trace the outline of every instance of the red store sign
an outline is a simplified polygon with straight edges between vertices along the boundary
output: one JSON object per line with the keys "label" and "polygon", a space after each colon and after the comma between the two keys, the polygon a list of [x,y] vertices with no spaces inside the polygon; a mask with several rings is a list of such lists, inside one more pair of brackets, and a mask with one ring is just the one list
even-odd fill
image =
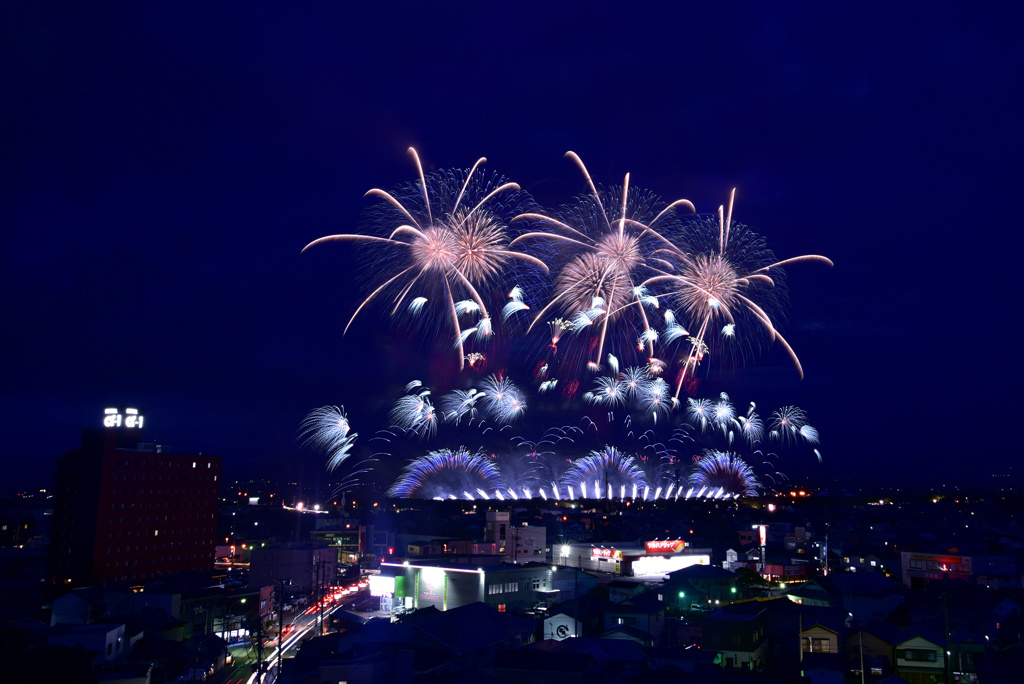
{"label": "red store sign", "polygon": [[686,546],[686,542],[682,540],[657,540],[645,542],[645,549],[648,554],[675,553],[683,550]]}

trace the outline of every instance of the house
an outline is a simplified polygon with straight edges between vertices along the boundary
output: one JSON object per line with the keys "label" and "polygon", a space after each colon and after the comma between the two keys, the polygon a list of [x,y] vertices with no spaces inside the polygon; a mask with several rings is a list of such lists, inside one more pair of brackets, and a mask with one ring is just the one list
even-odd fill
{"label": "house", "polygon": [[583,630],[582,622],[575,617],[575,612],[570,604],[547,617],[543,623],[543,639],[558,640],[574,637],[581,637]]}
{"label": "house", "polygon": [[841,633],[843,629],[841,624],[836,624],[832,621],[820,618],[812,621],[806,620],[802,622],[802,627],[800,635],[801,649],[802,654],[815,653],[841,653],[842,641]]}
{"label": "house", "polygon": [[861,546],[854,546],[842,549],[841,564],[844,572],[892,572],[898,570],[902,560],[899,555],[885,547],[880,550],[871,547]]}
{"label": "house", "polygon": [[765,602],[753,601],[723,606],[707,615],[703,622],[702,649],[716,651],[721,655],[720,664],[726,668],[739,668],[759,670],[764,667],[767,648],[766,643],[767,607]]}
{"label": "house", "polygon": [[584,653],[579,654],[543,651],[532,648],[523,648],[515,651],[504,651],[497,654],[492,664],[492,671],[497,678],[509,682],[529,682],[533,684],[586,684],[593,681],[598,668],[593,655]]}
{"label": "house", "polygon": [[845,678],[845,663],[842,653],[805,653],[800,664],[800,675],[810,681],[811,684],[844,684]]}
{"label": "house", "polygon": [[[647,657],[644,649],[632,640],[624,639],[598,639],[585,637],[560,641],[541,641],[515,651],[498,654],[494,663],[494,674],[504,680],[517,683],[526,681],[531,683],[541,681],[559,684],[574,682],[629,681],[647,670]],[[538,652],[550,657],[537,656]]]}
{"label": "house", "polygon": [[662,591],[669,604],[682,610],[689,610],[695,607],[703,609],[742,598],[735,573],[712,565],[694,565],[670,573],[662,586]]}
{"label": "house", "polygon": [[[665,604],[654,592],[646,591],[613,605],[606,609],[604,616],[604,623],[605,633],[620,627],[632,627],[649,635],[651,642],[658,640],[664,631],[665,617]],[[630,638],[637,636],[630,633]]]}
{"label": "house", "polygon": [[608,599],[614,603],[618,603],[625,600],[642,593],[646,591],[646,587],[643,583],[636,581],[631,581],[620,579],[616,579],[605,585],[608,590]]}
{"label": "house", "polygon": [[841,609],[850,614],[856,624],[863,625],[885,619],[904,603],[905,598],[896,593],[894,585],[890,580],[879,573],[844,573],[822,577],[816,577],[799,586],[788,589],[786,595],[792,602],[807,606],[820,606]]}
{"label": "house", "polygon": [[911,684],[933,684],[946,682],[946,666],[943,646],[939,645],[942,637],[915,635],[896,644],[896,674]]}
{"label": "house", "polygon": [[609,639],[630,641],[641,646],[654,646],[654,639],[650,633],[629,625],[619,625],[619,626],[609,630],[600,635],[600,639]]}
{"label": "house", "polygon": [[75,625],[63,624],[53,627],[46,640],[51,645],[78,648],[94,653],[95,657],[93,661],[95,666],[123,662],[128,653],[128,644],[125,638],[125,623],[95,623],[86,625]]}
{"label": "house", "polygon": [[883,622],[851,633],[846,640],[846,651],[848,670],[858,678],[863,669],[866,677],[883,677],[895,673],[895,647],[902,639],[902,632],[896,627]]}

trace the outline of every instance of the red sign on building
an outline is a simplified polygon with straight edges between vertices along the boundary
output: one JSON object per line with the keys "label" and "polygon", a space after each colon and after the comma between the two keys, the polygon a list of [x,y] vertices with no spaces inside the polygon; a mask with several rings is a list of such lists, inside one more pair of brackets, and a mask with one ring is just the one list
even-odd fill
{"label": "red sign on building", "polygon": [[656,540],[645,542],[645,549],[647,554],[667,554],[680,552],[685,548],[686,542],[682,540]]}
{"label": "red sign on building", "polygon": [[592,557],[609,558],[621,558],[621,552],[615,549],[601,548],[592,548]]}

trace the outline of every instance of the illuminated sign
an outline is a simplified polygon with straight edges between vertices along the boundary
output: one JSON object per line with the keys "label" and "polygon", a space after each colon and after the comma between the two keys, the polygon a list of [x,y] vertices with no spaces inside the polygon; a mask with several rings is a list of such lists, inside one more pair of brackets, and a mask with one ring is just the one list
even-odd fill
{"label": "illuminated sign", "polygon": [[685,555],[673,556],[653,555],[639,558],[632,563],[632,574],[637,577],[649,577],[666,576],[670,573],[694,565],[710,565],[710,556],[705,554],[699,555]]}
{"label": "illuminated sign", "polygon": [[370,595],[375,597],[392,596],[395,592],[395,578],[393,577],[378,575],[369,575],[369,587]]}
{"label": "illuminated sign", "polygon": [[767,525],[759,525],[757,527],[759,531],[759,545],[764,548],[767,544]]}
{"label": "illuminated sign", "polygon": [[645,547],[646,553],[651,554],[674,553],[682,551],[686,547],[686,542],[682,540],[655,540],[645,542]]}
{"label": "illuminated sign", "polygon": [[109,428],[123,427],[133,429],[140,429],[143,427],[144,417],[137,408],[125,408],[123,411],[118,408],[106,408],[104,411],[103,426]]}
{"label": "illuminated sign", "polygon": [[423,567],[420,571],[418,579],[418,601],[444,602],[446,598],[446,575],[443,569],[435,567]]}
{"label": "illuminated sign", "polygon": [[622,559],[622,552],[618,550],[603,548],[592,548],[592,557]]}

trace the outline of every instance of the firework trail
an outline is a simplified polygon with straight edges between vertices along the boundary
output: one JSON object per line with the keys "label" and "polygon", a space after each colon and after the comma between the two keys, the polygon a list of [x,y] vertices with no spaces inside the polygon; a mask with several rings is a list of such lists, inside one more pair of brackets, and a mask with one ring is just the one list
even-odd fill
{"label": "firework trail", "polygon": [[402,474],[387,492],[388,496],[399,498],[455,499],[491,498],[495,492],[503,488],[501,476],[493,461],[481,453],[471,454],[464,446],[455,450],[443,449],[431,452],[410,462],[404,469]]}
{"label": "firework trail", "polygon": [[718,492],[726,496],[757,496],[760,484],[752,469],[738,454],[708,449],[695,465],[695,469],[689,479],[689,485],[694,488],[700,488],[704,491]]}
{"label": "firework trail", "polygon": [[455,390],[441,397],[438,403],[443,421],[457,425],[465,418],[469,424],[480,416],[477,404],[484,394],[472,388],[468,390]]}
{"label": "firework trail", "polygon": [[827,257],[811,254],[777,261],[762,238],[742,224],[731,223],[735,189],[730,196],[728,210],[720,206],[717,223],[706,218],[699,218],[689,224],[687,233],[688,243],[683,249],[669,244],[661,253],[676,264],[676,272],[659,274],[647,279],[642,285],[667,288],[665,296],[679,305],[695,330],[677,380],[676,397],[688,374],[693,373],[707,351],[732,349],[739,355],[734,338],[741,333],[754,345],[759,332],[771,342],[778,342],[787,352],[802,378],[803,371],[797,355],[776,328],[773,319],[781,309],[785,297],[782,267],[789,264],[810,261],[833,265]]}
{"label": "firework trail", "polygon": [[436,434],[438,418],[435,410],[429,398],[430,391],[422,387],[418,381],[414,381],[407,385],[406,391],[415,393],[405,395],[397,400],[389,415],[389,420],[393,426],[405,431],[414,433],[421,439],[426,439]]}
{"label": "firework trail", "polygon": [[344,408],[335,406],[324,406],[310,412],[300,425],[300,438],[303,439],[302,445],[325,451],[327,455],[327,469],[332,472],[347,459],[358,435],[351,430]]}
{"label": "firework trail", "polygon": [[[636,337],[630,340],[631,354],[643,353],[645,347],[649,358],[654,355],[655,332],[651,326],[645,307],[658,308],[658,299],[647,294],[640,282],[669,264],[656,255],[656,251],[672,244],[657,230],[671,230],[676,224],[673,210],[678,207],[694,208],[688,200],[678,200],[664,207],[650,192],[630,190],[628,173],[621,188],[602,193],[598,191],[581,159],[571,151],[566,154],[581,169],[591,193],[579,198],[574,206],[563,207],[561,220],[538,213],[524,213],[513,219],[539,222],[549,227],[551,232],[529,232],[514,239],[512,245],[525,241],[547,241],[572,253],[555,278],[553,299],[533,317],[531,328],[552,314],[557,315],[558,330],[552,336],[551,348],[557,348],[558,340],[566,329],[585,338],[577,360],[591,370],[598,370],[609,338],[609,327],[626,318]],[[575,365],[570,361],[570,374],[576,371]]]}
{"label": "firework trail", "polygon": [[589,498],[624,498],[628,496],[637,497],[637,489],[642,492],[648,489],[650,484],[644,471],[633,457],[625,454],[613,447],[606,447],[599,451],[593,451],[588,455],[574,461],[571,467],[562,478],[561,487],[563,494],[568,493],[570,497]]}
{"label": "firework trail", "polygon": [[[500,285],[504,273],[514,260],[548,271],[546,264],[535,257],[509,249],[505,215],[519,210],[526,200],[518,185],[496,177],[482,178],[476,169],[487,160],[480,158],[468,172],[442,172],[426,175],[415,149],[409,148],[419,173],[419,183],[391,193],[375,188],[365,194],[385,200],[382,215],[387,237],[358,234],[341,234],[325,236],[308,243],[302,252],[326,242],[351,241],[375,245],[384,250],[376,264],[381,281],[357,308],[345,328],[345,333],[359,313],[377,298],[391,297],[391,316],[404,309],[418,317],[431,302],[439,303],[444,314],[432,316],[430,320],[446,320],[454,332],[454,344],[462,371],[466,360],[465,345],[471,335],[483,340],[493,333],[491,315],[485,300],[488,291]],[[476,324],[465,328],[460,318],[467,315],[476,316]]]}
{"label": "firework trail", "polygon": [[[724,449],[731,451],[744,446],[750,451],[743,459],[757,473],[763,484],[766,479],[776,483],[778,478],[786,479],[785,475],[778,471],[775,461],[779,456],[765,448],[772,445],[791,447],[801,444],[818,445],[818,431],[808,424],[806,413],[798,407],[786,406],[772,413],[769,423],[767,436],[765,424],[756,411],[756,404],[752,401],[744,415],[737,412],[727,394],[722,393],[717,400],[702,398],[691,398],[687,400],[686,420],[708,440],[716,435]],[[814,449],[817,460],[821,462],[820,450]]]}

